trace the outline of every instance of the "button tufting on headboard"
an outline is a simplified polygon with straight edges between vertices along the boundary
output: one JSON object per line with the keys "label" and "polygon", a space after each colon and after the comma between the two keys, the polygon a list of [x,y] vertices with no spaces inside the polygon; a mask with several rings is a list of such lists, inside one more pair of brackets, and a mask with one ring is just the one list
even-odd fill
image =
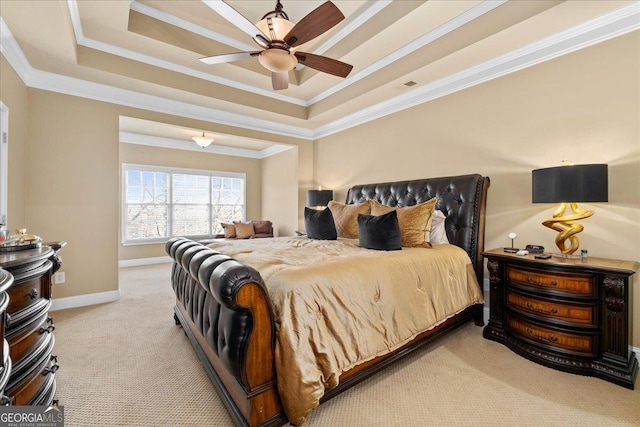
{"label": "button tufting on headboard", "polygon": [[356,185],[348,191],[346,204],[361,203],[372,198],[385,205],[402,207],[414,205],[425,202],[434,197],[439,198],[436,207],[446,215],[445,227],[449,241],[454,244],[463,248],[469,255],[479,279],[483,277],[482,255],[484,240],[484,219],[486,204],[486,194],[490,179],[477,174],[374,184]]}

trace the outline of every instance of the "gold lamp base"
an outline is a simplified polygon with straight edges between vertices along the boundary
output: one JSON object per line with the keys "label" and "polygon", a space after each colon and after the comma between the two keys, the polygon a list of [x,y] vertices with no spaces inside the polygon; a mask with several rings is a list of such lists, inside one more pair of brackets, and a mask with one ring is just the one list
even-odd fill
{"label": "gold lamp base", "polygon": [[[584,210],[578,207],[577,203],[569,203],[573,214],[564,216],[567,207],[567,203],[560,203],[559,207],[554,211],[553,218],[542,223],[543,225],[559,232],[558,236],[556,237],[555,242],[562,254],[569,255],[573,254],[579,247],[579,240],[577,234],[583,231],[584,227],[575,221],[587,218],[593,215],[593,211]],[[569,239],[570,245],[568,248],[566,242]]]}

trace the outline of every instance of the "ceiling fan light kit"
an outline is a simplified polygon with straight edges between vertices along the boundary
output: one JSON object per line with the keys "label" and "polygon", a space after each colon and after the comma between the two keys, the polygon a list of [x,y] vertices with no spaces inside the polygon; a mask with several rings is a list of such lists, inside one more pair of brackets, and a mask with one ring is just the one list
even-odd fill
{"label": "ceiling fan light kit", "polygon": [[284,50],[274,48],[262,51],[258,57],[260,64],[265,68],[270,71],[277,73],[287,72],[291,70],[296,66],[298,62],[295,56]]}
{"label": "ceiling fan light kit", "polygon": [[275,90],[287,89],[288,85],[288,71],[294,69],[298,62],[316,70],[341,77],[346,77],[352,69],[351,65],[331,58],[304,52],[292,52],[292,48],[305,43],[313,39],[327,31],[343,20],[344,16],[340,11],[331,1],[327,1],[307,15],[297,24],[292,23],[284,12],[281,2],[277,0],[275,10],[264,15],[262,19],[255,25],[222,0],[203,0],[207,5],[231,23],[249,35],[264,50],[256,52],[240,52],[201,58],[200,60],[207,64],[214,64],[232,62],[257,56],[260,64],[272,73],[272,85]]}

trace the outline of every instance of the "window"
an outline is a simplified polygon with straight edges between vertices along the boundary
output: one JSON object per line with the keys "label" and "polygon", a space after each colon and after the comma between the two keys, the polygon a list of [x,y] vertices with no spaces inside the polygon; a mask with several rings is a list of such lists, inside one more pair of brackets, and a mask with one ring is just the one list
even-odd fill
{"label": "window", "polygon": [[136,243],[161,242],[172,236],[185,236],[201,238],[210,237],[223,231],[220,223],[245,220],[245,174],[170,168],[143,165],[122,164],[123,197],[122,232],[124,243]]}

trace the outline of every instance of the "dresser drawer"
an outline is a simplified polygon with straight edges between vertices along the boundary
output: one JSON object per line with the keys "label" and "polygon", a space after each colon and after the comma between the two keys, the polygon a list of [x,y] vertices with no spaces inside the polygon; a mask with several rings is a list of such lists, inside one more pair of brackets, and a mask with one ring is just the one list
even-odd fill
{"label": "dresser drawer", "polygon": [[16,284],[8,291],[9,297],[9,303],[7,308],[7,312],[12,314],[26,309],[43,301],[43,299],[50,299],[50,284],[47,285],[48,278],[41,276],[26,279],[21,283]]}
{"label": "dresser drawer", "polygon": [[506,291],[506,303],[507,307],[515,311],[533,316],[543,320],[549,320],[559,324],[561,323],[569,325],[592,327],[598,327],[597,316],[598,311],[596,304],[573,304],[529,296],[519,294],[508,289]]}
{"label": "dresser drawer", "polygon": [[524,289],[576,297],[597,297],[597,278],[595,275],[583,274],[568,274],[556,273],[540,270],[508,266],[507,269],[507,279],[512,286]]}
{"label": "dresser drawer", "polygon": [[52,318],[48,316],[48,312],[43,310],[27,323],[23,324],[19,329],[12,329],[7,339],[11,347],[10,351],[12,363],[16,366],[20,365],[20,362],[28,355],[35,351],[37,351],[50,339],[49,335],[53,333],[54,327]]}
{"label": "dresser drawer", "polygon": [[52,379],[58,368],[55,358],[51,356],[50,349],[47,349],[35,358],[31,367],[16,378],[11,378],[6,390],[7,395],[14,398],[14,405],[30,405],[35,395],[41,393],[43,387],[51,387]]}
{"label": "dresser drawer", "polygon": [[597,333],[573,333],[543,326],[522,319],[514,315],[506,314],[506,328],[512,334],[524,340],[539,346],[558,352],[587,357],[593,357],[597,355],[598,346]]}

